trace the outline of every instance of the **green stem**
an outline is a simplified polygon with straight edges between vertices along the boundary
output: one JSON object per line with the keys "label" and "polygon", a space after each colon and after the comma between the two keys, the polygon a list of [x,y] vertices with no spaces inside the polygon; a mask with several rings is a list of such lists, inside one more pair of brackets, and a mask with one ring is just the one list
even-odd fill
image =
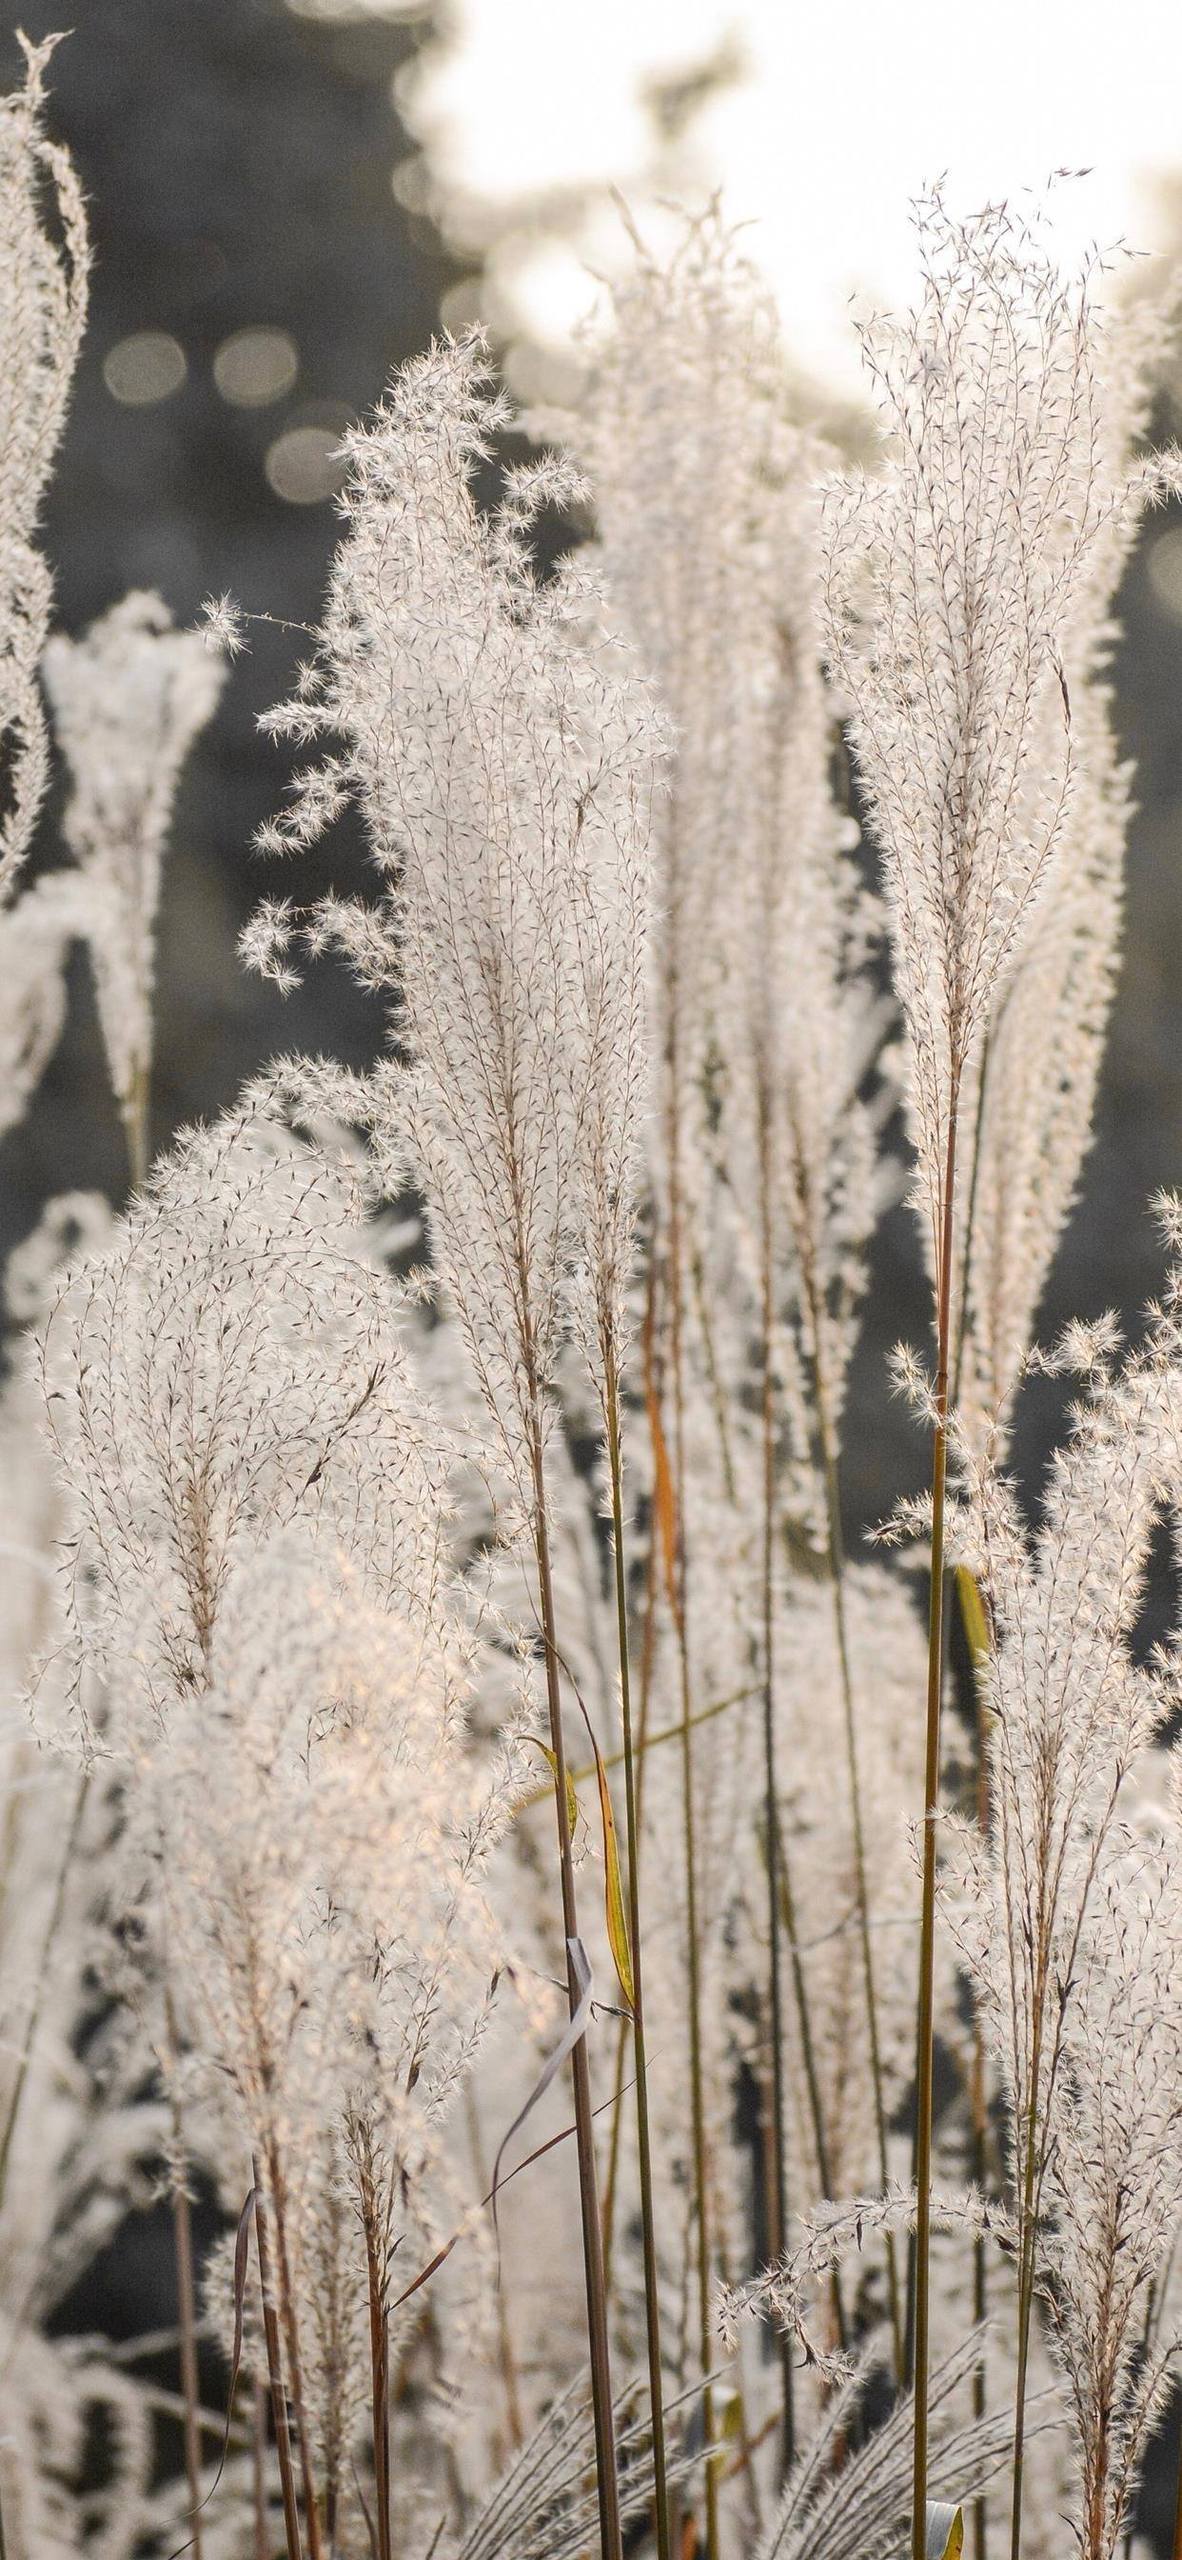
{"label": "green stem", "polygon": [[670,1099],[668,1117],[670,1331],[673,1423],[673,1471],[676,1514],[673,1610],[679,1677],[690,2063],[691,2130],[697,2234],[698,2345],[702,2378],[707,2560],[720,2560],[720,2529],[717,2466],[711,2455],[715,2440],[713,2394],[709,2377],[714,2357],[710,2312],[711,2246],[701,2010],[702,2006],[697,1877],[697,1846],[692,1737],[693,1707],[687,1620],[688,1570],[685,1531],[684,1371],[680,1148],[676,1055],[672,1040],[668,1062]]}
{"label": "green stem", "polygon": [[270,2543],[267,2522],[266,2464],[266,2427],[267,2395],[261,2383],[256,2381],[253,2394],[254,2418],[252,2433],[252,2475],[254,2530],[254,2560],[270,2560]]}
{"label": "green stem", "polygon": [[191,2205],[179,2160],[173,2175],[173,2211],[180,2342],[180,2359],[184,2409],[183,2431],[186,2480],[190,2511],[190,2549],[194,2560],[201,2560],[202,2545],[200,2527],[201,2469],[195,2289]]}
{"label": "green stem", "polygon": [[[580,2038],[571,2055],[596,2457],[601,2560],[623,2560],[602,2233],[599,2208],[588,2054],[585,2036]],[[557,1635],[545,1487],[540,1394],[531,1380],[530,1405],[530,1450],[534,1499],[534,1532],[551,1743],[555,1768],[555,1797],[564,1934],[568,1950],[568,1993],[572,2017],[578,2005],[579,1990],[569,1945],[580,1937],[567,1800],[567,1771],[559,1680]]]}
{"label": "green stem", "polygon": [[[801,2043],[803,2066],[820,2188],[827,2202],[836,2200],[820,2091],[820,2084],[797,1923],[797,1915],[788,1856],[781,1826],[777,1820],[779,1897],[783,1929],[788,1944]],[[836,2333],[843,2350],[847,2343],[847,2327],[838,2271],[833,2269],[830,2281]]]}
{"label": "green stem", "polygon": [[640,1841],[632,1718],[624,1538],[622,1457],[618,1391],[613,1357],[605,1359],[607,1434],[610,1466],[627,1833],[629,1914],[633,1984],[632,2019],[636,2061],[636,2096],[647,2343],[650,2390],[658,2560],[671,2560],[670,2526],[663,2399],[663,2373],[643,1995],[642,1923],[640,1901]]}
{"label": "green stem", "polygon": [[[845,1564],[836,1455],[830,1431],[820,1360],[816,1364],[818,1410],[826,1488],[828,1551],[838,1649],[845,1746],[854,1852],[855,1892],[867,2020],[880,2182],[885,2193],[889,2182],[886,2117],[877,1996],[872,1952],[866,1851],[845,1590]],[[895,2235],[890,2230],[884,2235],[894,2361],[897,2380],[902,2380],[904,2347],[901,2296]]]}
{"label": "green stem", "polygon": [[[656,1622],[657,1554],[655,1540],[650,1537],[645,1578],[639,1709],[633,1736],[632,1757],[635,1774],[635,1812],[637,1839],[643,1838],[643,1801]],[[604,2250],[609,2294],[624,2076],[627,2056],[628,2022],[621,2018],[618,2029],[608,2173],[605,2183],[604,2208]],[[679,1740],[680,1725],[676,1723],[651,1740]],[[604,1756],[605,1770],[623,1766],[624,1752]],[[594,1764],[574,1774],[576,1785],[596,1775]]]}
{"label": "green stem", "polygon": [[951,1295],[958,1097],[955,1080],[950,1098],[937,1287],[937,1362],[933,1450],[931,1578],[929,1620],[916,2111],[916,2198],[914,2406],[912,2560],[925,2560],[926,2532],[930,2350],[930,2263],[933,2108],[936,1829],[939,1801],[944,1599],[944,1559]]}
{"label": "green stem", "polygon": [[[784,2108],[784,2028],[780,1933],[782,1864],[793,1946],[796,1936],[786,1862],[781,1859],[775,1697],[775,1475],[776,1448],[773,1355],[772,1258],[770,1207],[770,1135],[767,1111],[761,1112],[761,1251],[763,1531],[762,1560],[762,1709],[765,1789],[764,1820],[769,1946],[771,2176],[769,2180],[769,2253],[778,2260],[786,2254],[788,2230],[787,2147]],[[791,2339],[785,2332],[779,2340],[783,2399],[782,2476],[790,2469],[795,2453],[794,2377]],[[808,2021],[802,1968],[798,1951],[792,1964],[803,2031]],[[817,2090],[817,2129],[820,2136],[821,2122]]]}
{"label": "green stem", "polygon": [[1024,2450],[1029,2351],[1032,2322],[1036,2244],[1035,2194],[1037,2173],[1038,2125],[1037,2099],[1041,2057],[1042,2000],[1036,2004],[1027,2115],[1019,2261],[1018,2339],[1011,2510],[1011,2560],[1020,2560],[1021,2527],[1024,2480]]}

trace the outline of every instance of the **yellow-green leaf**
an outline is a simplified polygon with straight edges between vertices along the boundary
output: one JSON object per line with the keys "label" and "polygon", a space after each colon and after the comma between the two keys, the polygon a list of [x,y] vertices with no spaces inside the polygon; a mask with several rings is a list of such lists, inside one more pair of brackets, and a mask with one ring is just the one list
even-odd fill
{"label": "yellow-green leaf", "polygon": [[607,1774],[597,1743],[595,1749],[604,1846],[606,1921],[609,1944],[622,1991],[630,2008],[634,2005],[635,1993],[630,1941],[622,1882],[616,1828]]}
{"label": "yellow-green leaf", "polygon": [[[573,1842],[577,1827],[579,1814],[579,1805],[574,1779],[568,1767],[566,1774],[566,1789],[568,1829]],[[528,1737],[541,1752],[549,1765],[556,1789],[558,1779],[557,1757],[553,1749],[537,1736]],[[528,1797],[526,1803],[537,1800]]]}
{"label": "yellow-green leaf", "polygon": [[956,1585],[966,1637],[975,1669],[983,1667],[988,1661],[990,1653],[988,1621],[978,1585],[972,1571],[964,1566],[956,1566]]}
{"label": "yellow-green leaf", "polygon": [[925,2546],[926,2560],[961,2560],[964,2542],[963,2510],[960,2506],[944,2502],[929,2501],[926,2510],[926,2537]]}
{"label": "yellow-green leaf", "polygon": [[738,2394],[732,2392],[726,2399],[721,2412],[721,2422],[717,2429],[722,2441],[734,2443],[742,2439],[743,2413],[742,2401]]}
{"label": "yellow-green leaf", "polygon": [[653,1507],[669,1602],[676,1616],[678,1601],[678,1577],[677,1573],[678,1529],[675,1493],[659,1399],[650,1380],[646,1385],[646,1408],[652,1444],[654,1468]]}

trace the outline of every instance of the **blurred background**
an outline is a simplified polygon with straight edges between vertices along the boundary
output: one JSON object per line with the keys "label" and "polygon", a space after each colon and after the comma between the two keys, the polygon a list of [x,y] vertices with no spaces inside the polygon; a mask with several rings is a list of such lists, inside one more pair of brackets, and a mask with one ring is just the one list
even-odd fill
{"label": "blurred background", "polygon": [[[79,0],[51,73],[53,125],[75,156],[90,203],[96,253],[90,328],[45,525],[61,627],[75,634],[130,586],[156,587],[181,621],[222,588],[277,623],[259,624],[185,773],[164,894],[154,1137],[227,1104],[247,1073],[283,1048],[325,1048],[360,1062],[381,1036],[374,1013],[329,964],[287,1003],[238,969],[235,936],[266,879],[250,838],[282,794],[283,759],[255,722],[286,686],[317,612],[335,536],[333,447],[341,429],[438,325],[485,317],[520,396],[560,394],[573,373],[571,332],[628,248],[614,190],[652,237],[719,188],[779,296],[803,403],[855,430],[860,396],[849,297],[900,300],[911,284],[908,201],[945,168],[954,203],[1053,183],[1055,229],[1069,264],[1095,239],[1168,255],[1182,234],[1182,14],[1150,6],[1118,47],[1110,9],[1055,0],[946,11],[926,0],[803,14],[754,0],[443,0],[428,9],[375,0]],[[1154,1285],[1158,1262],[1148,1196],[1182,1179],[1182,521],[1154,518],[1127,578],[1116,668],[1121,735],[1138,773],[1124,967],[1089,1178],[1056,1269],[1046,1323],[1113,1304],[1131,1318]],[[27,1232],[50,1193],[76,1186],[122,1196],[126,1166],[80,959],[67,1031],[30,1120],[3,1147],[0,1243]],[[920,1470],[917,1437],[883,1390],[882,1350],[924,1324],[910,1219],[901,1208],[885,1223],[847,1474],[851,1527],[876,1517]],[[1033,1390],[1019,1449],[1035,1485],[1054,1412]],[[55,28],[64,0],[24,0],[23,25],[36,38]],[[1177,432],[1182,369],[1163,384],[1159,432]],[[344,877],[364,859],[344,830],[332,849]],[[59,859],[53,800],[41,828],[41,862]],[[0,37],[5,85],[20,72],[15,31]]]}

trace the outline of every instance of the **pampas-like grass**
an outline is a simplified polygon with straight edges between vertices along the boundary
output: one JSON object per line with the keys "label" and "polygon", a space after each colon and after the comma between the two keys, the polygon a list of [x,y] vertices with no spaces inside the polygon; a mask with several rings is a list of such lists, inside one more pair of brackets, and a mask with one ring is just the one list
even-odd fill
{"label": "pampas-like grass", "polygon": [[[1115,757],[1107,670],[1113,590],[1143,507],[1174,487],[1174,461],[1142,451],[1162,315],[1104,308],[1099,272],[1065,285],[1035,229],[998,206],[959,223],[938,193],[919,207],[920,304],[864,333],[883,443],[861,475],[797,412],[776,319],[717,208],[687,223],[667,265],[644,251],[583,344],[583,387],[537,460],[501,467],[511,415],[481,340],[440,340],[346,439],[342,534],[310,660],[267,727],[297,748],[295,787],[262,848],[320,856],[349,801],[368,830],[372,896],[263,900],[243,948],[282,988],[308,956],[339,955],[387,1008],[388,1049],[369,1075],[292,1058],[150,1165],[153,939],[176,778],[249,625],[223,598],[200,641],[140,594],[50,645],[35,522],[81,325],[85,255],[74,179],[46,132],[42,47],[0,122],[0,196],[12,348],[0,418],[8,878],[23,858],[47,775],[40,664],[69,773],[65,868],[0,917],[12,983],[0,1117],[20,1119],[65,1019],[69,946],[85,939],[137,1193],[120,1218],[82,1195],[55,1205],[9,1267],[9,1312],[36,1340],[5,1398],[13,1486],[0,1546],[15,1658],[0,1739],[0,2349],[6,2380],[0,2523],[6,2560],[81,2553],[402,2560],[642,2549],[719,2559],[955,2548],[971,2503],[976,2549],[1051,2560],[1066,2509],[1086,2560],[1114,2560],[1175,2366],[1182,1954],[1174,1627],[1147,1663],[1139,1632],[1153,1537],[1182,1516],[1179,1211],[1162,1204],[1171,1276],[1133,1351],[1106,1320],[1043,1358],[1081,1386],[1034,1522],[1004,1472],[1051,1254],[1082,1172],[1116,964],[1131,779]],[[903,1557],[847,1553],[842,1474],[861,1428],[854,1357],[901,1092],[935,1314],[936,1374],[899,1364],[933,1436],[933,1500],[900,1511]],[[158,2185],[174,2199],[177,2394],[137,2377],[156,2339],[113,2350],[58,2334],[70,2282]],[[944,1807],[945,1553],[954,1564],[975,1709],[958,1810]],[[543,510],[593,526],[547,575],[534,556]],[[842,738],[857,766],[866,842],[849,807]],[[221,2231],[195,2264],[196,2193]]]}

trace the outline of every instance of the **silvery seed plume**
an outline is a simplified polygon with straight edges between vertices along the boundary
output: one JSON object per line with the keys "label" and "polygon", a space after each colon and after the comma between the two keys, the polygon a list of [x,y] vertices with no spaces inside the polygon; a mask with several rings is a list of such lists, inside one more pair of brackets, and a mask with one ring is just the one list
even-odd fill
{"label": "silvery seed plume", "polygon": [[[481,346],[444,342],[401,371],[373,422],[347,439],[346,523],[315,668],[271,726],[300,740],[335,731],[345,744],[299,778],[292,808],[263,838],[276,851],[313,842],[348,795],[360,799],[384,893],[374,907],[325,900],[304,926],[313,947],[340,946],[362,980],[389,993],[406,1064],[381,1070],[373,1085],[370,1121],[396,1173],[408,1164],[426,1194],[433,1261],[456,1310],[511,1476],[524,1491],[534,1412],[571,1322],[593,1342],[609,1309],[617,1326],[630,1253],[632,1174],[642,1077],[640,985],[648,814],[659,735],[641,686],[597,627],[600,600],[591,582],[569,570],[542,587],[529,566],[528,535],[539,506],[571,496],[571,474],[545,461],[510,475],[501,509],[482,516],[472,490],[474,469],[511,413],[490,391]],[[247,932],[247,956],[280,962],[298,922],[279,901]]]}
{"label": "silvery seed plume", "polygon": [[19,1124],[61,1037],[66,1017],[66,969],[71,947],[87,933],[90,913],[85,887],[72,872],[53,872],[39,880],[0,912],[0,963],[5,991],[5,1006],[0,1031],[0,1133]]}
{"label": "silvery seed plume", "polygon": [[[289,1534],[234,1575],[215,1635],[208,1686],[180,1700],[150,1753],[141,1753],[129,1844],[159,1863],[159,1927],[184,2046],[183,2089],[218,2133],[220,2180],[230,2202],[254,2157],[285,2245],[303,2391],[318,2470],[338,2518],[342,2552],[364,2541],[350,2478],[369,2417],[371,2300],[390,2310],[393,2363],[424,2309],[417,2299],[399,2314],[393,2304],[464,2213],[445,2152],[445,2132],[487,2025],[503,1954],[482,1881],[512,1800],[504,1772],[487,1771],[468,1750],[456,1633],[441,1608],[433,1636],[389,1603],[375,1604],[341,1550]],[[479,2229],[472,2230],[445,2296],[448,2364],[480,2351],[488,2272]]]}
{"label": "silvery seed plume", "polygon": [[[1101,1345],[1100,1360],[1068,1441],[1052,1463],[1042,1527],[1030,1538],[1012,1486],[986,1463],[966,1466],[968,1510],[959,1531],[989,1612],[990,1648],[976,1665],[988,1716],[990,1835],[956,1832],[967,1859],[966,1890],[948,1905],[958,1944],[970,1971],[1008,2093],[1016,2158],[1035,2127],[1034,2210],[1052,2137],[1050,2107],[1067,1993],[1109,1835],[1120,1822],[1122,1790],[1168,1710],[1163,1672],[1137,1662],[1130,1643],[1141,1608],[1162,1472],[1162,1422],[1176,1403],[1178,1386],[1163,1357],[1113,1370]],[[1095,1350],[1081,1332],[1065,1344],[1064,1358]]]}
{"label": "silvery seed plume", "polygon": [[365,1202],[351,1167],[296,1139],[263,1105],[249,1101],[220,1124],[190,1134],[119,1227],[108,1253],[81,1266],[49,1316],[39,1353],[51,1433],[77,1511],[69,1607],[83,1694],[110,1654],[119,1661],[121,1713],[133,1717],[201,1681],[224,1591],[239,1562],[282,1528],[319,1523],[341,1535],[378,1597],[391,1588],[433,1591],[450,1573],[444,1499],[449,1454],[411,1385],[387,1281],[357,1246]]}
{"label": "silvery seed plume", "polygon": [[[8,894],[25,856],[48,777],[46,728],[36,677],[51,607],[51,577],[35,542],[42,499],[62,427],[85,320],[89,249],[81,191],[70,158],[46,133],[43,120],[44,74],[57,37],[32,46],[22,38],[27,66],[25,85],[0,101],[0,341],[5,351],[0,393],[0,734],[5,806],[0,826],[0,895]],[[45,218],[46,192],[53,207],[57,240]]]}
{"label": "silvery seed plume", "polygon": [[1128,2527],[1149,2432],[1175,2374],[1178,2338],[1169,2314],[1154,2336],[1152,2308],[1167,2273],[1182,2207],[1182,2160],[1176,2133],[1182,2096],[1182,1998],[1178,1989],[1182,1925],[1178,1826],[1176,1817],[1158,1837],[1115,1836],[1105,1847],[1080,1940],[1052,2102],[1040,2274],[1052,2351],[1065,2379],[1079,2455],[1072,2519],[1084,2560],[1111,2560]]}
{"label": "silvery seed plume", "polygon": [[[66,1611],[85,1756],[113,1764],[124,1806],[111,1986],[126,1998],[146,2055],[176,2095],[188,2146],[236,2208],[254,2169],[281,2249],[284,2363],[308,2457],[351,2533],[362,2530],[352,2477],[371,2362],[370,2304],[385,2312],[460,2210],[446,2164],[442,2128],[480,2042],[501,1962],[483,1875],[519,1782],[511,1750],[472,1751],[466,1721],[478,1650],[471,1614],[452,1570],[448,1442],[411,1383],[398,1333],[396,1295],[359,1241],[364,1201],[346,1152],[318,1151],[277,1121],[260,1098],[180,1144],[117,1228],[109,1252],[71,1273],[45,1328],[41,1370],[72,1523]],[[485,2260],[470,2239],[465,2282],[451,2288],[455,2351],[465,2335],[464,2287],[480,2309]]]}
{"label": "silvery seed plume", "polygon": [[[38,1431],[33,1383],[15,1363],[0,1401],[0,1626],[0,1808],[5,1846],[0,1892],[0,2367],[5,2413],[0,2458],[0,2495],[8,2560],[66,2560],[92,2532],[116,2560],[138,2547],[153,2453],[151,2415],[137,2380],[108,2362],[100,2342],[62,2335],[71,2294],[111,2242],[159,2144],[161,2111],[154,2101],[111,2084],[112,2050],[93,1960],[105,1927],[116,1816],[112,1790],[83,1776],[60,1747],[63,1709],[52,1666],[41,1676],[39,1732],[31,1731],[24,1693],[53,1628],[53,1551],[64,1525],[61,1495]],[[39,1228],[12,1257],[6,1274],[8,1313],[19,1320],[40,1317],[59,1280],[64,1251],[103,1232],[94,1199],[56,1201]],[[95,2441],[106,2448],[101,2486],[88,2469]]]}
{"label": "silvery seed plume", "polygon": [[[967,1321],[959,1401],[977,1414],[976,1429],[1005,1424],[1034,1328],[1038,1305],[1086,1155],[1119,956],[1125,845],[1133,805],[1131,771],[1119,758],[1113,731],[1109,661],[1117,634],[1112,603],[1139,520],[1128,508],[1114,512],[1090,547],[1065,618],[1060,650],[1068,704],[1074,777],[1052,873],[1010,965],[1001,976],[988,1029],[967,1070],[964,1109],[971,1163],[956,1261],[967,1260]],[[1107,321],[1096,420],[1102,479],[1114,487],[1132,474],[1147,431],[1153,389],[1172,338],[1167,306],[1156,296],[1115,312]],[[1035,777],[1051,763],[1064,705],[1048,695],[1030,763]]]}
{"label": "silvery seed plume", "polygon": [[[759,2560],[893,2560],[904,2551],[911,2490],[910,2404],[906,2396],[856,2450],[836,2451],[857,2413],[876,2364],[873,2351],[865,2351],[851,2377],[831,2394],[809,2443],[790,2475],[773,2528],[760,2546]],[[956,2409],[981,2347],[980,2335],[972,2333],[932,2372],[932,2497],[963,2504],[1006,2462],[1010,2437],[1009,2415],[966,2420]]]}
{"label": "silvery seed plume", "polygon": [[1001,973],[1018,951],[1044,887],[1049,892],[1077,777],[1063,649],[1094,551],[1166,486],[1173,468],[1159,458],[1131,466],[1105,435],[1105,387],[1111,354],[1091,275],[1065,285],[1031,229],[1005,204],[956,222],[938,190],[922,201],[916,218],[924,287],[911,317],[864,326],[862,347],[882,419],[886,447],[880,472],[835,480],[826,510],[823,597],[832,666],[848,705],[851,740],[882,861],[900,991],[909,1030],[913,1132],[920,1166],[920,1204],[936,1245],[948,1150],[967,1064],[987,1022]]}
{"label": "silvery seed plume", "polygon": [[989,1461],[963,1454],[966,1509],[957,1528],[986,1604],[990,1642],[975,1663],[985,1714],[989,1830],[949,1823],[945,1908],[1000,2074],[1008,2109],[1006,2159],[1019,2279],[1019,2408],[1029,2299],[1042,2296],[1077,2420],[1077,2525],[1090,2560],[1107,2560],[1122,2529],[1147,2430],[1173,2351],[1145,2353],[1146,2310],[1164,2270],[1180,2198],[1167,2132],[1178,2105],[1178,1905],[1175,1843],[1135,1837],[1137,1761],[1168,1720],[1176,1688],[1170,1654],[1144,1665],[1134,1651],[1153,1531],[1163,1503],[1174,1513],[1181,1388],[1177,1268],[1142,1352],[1119,1360],[1113,1325],[1071,1328],[1052,1366],[1083,1372],[1087,1389],[1051,1470],[1041,1527],[1031,1536],[1011,1488]]}
{"label": "silvery seed plume", "polygon": [[614,291],[608,321],[585,345],[590,378],[569,432],[590,474],[606,581],[674,729],[670,791],[655,811],[655,921],[650,937],[657,1103],[649,1151],[658,1198],[668,1190],[672,1122],[684,1124],[678,1175],[693,1204],[713,1168],[693,1247],[706,1252],[719,1217],[735,1224],[750,1295],[759,1306],[760,1217],[770,1214],[784,1361],[810,1360],[824,1371],[836,1425],[862,1277],[862,1250],[878,1215],[873,1124],[858,1095],[884,1026],[865,976],[868,913],[849,854],[857,833],[832,799],[830,765],[836,711],[823,681],[818,606],[819,482],[833,455],[793,418],[785,360],[769,298],[716,211],[689,225],[672,261],[660,266],[639,248],[634,273]]}
{"label": "silvery seed plume", "polygon": [[151,1058],[156,924],[164,846],[182,764],[196,736],[213,714],[224,679],[224,668],[200,634],[174,630],[170,613],[157,595],[132,591],[76,641],[55,634],[44,652],[44,678],[72,785],[63,820],[66,842],[84,877],[87,921],[100,1018],[113,1086],[138,1159],[134,1171],[142,1177],[146,1130],[141,1127]]}

